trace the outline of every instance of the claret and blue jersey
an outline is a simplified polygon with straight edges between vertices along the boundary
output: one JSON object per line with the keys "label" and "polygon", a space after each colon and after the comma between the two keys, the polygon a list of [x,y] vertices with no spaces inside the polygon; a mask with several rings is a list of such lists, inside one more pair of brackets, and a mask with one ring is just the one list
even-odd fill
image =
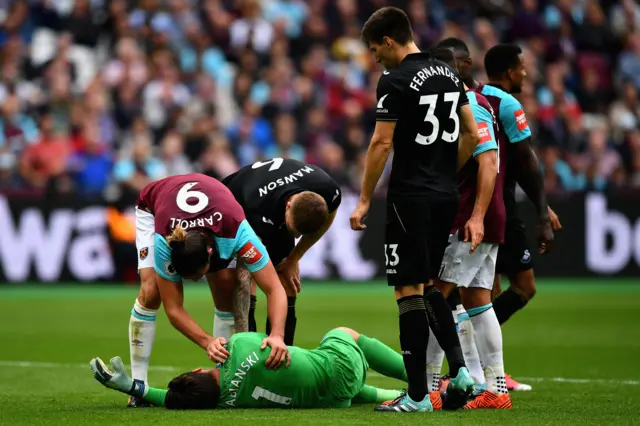
{"label": "claret and blue jersey", "polygon": [[219,258],[229,260],[238,255],[250,272],[255,272],[265,267],[269,261],[267,250],[247,221],[241,206],[237,202],[232,194],[221,182],[201,174],[187,174],[189,175],[174,176],[152,183],[142,190],[137,202],[137,207],[154,215],[154,268],[161,278],[174,282],[181,282],[182,278],[171,265],[171,249],[166,240],[176,226],[182,226],[185,230],[200,229],[213,234]]}
{"label": "claret and blue jersey", "polygon": [[493,85],[486,84],[478,87],[475,91],[481,94],[488,100],[497,116],[501,130],[506,137],[509,143],[517,143],[523,141],[532,135],[522,106],[518,100],[512,95]]}

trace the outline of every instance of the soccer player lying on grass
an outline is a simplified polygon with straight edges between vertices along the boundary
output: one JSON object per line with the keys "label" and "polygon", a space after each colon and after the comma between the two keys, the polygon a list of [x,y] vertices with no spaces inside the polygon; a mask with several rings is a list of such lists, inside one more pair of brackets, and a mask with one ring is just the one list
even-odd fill
{"label": "soccer player lying on grass", "polygon": [[[89,363],[94,377],[106,387],[141,398],[154,405],[174,409],[257,408],[347,408],[353,403],[378,403],[401,396],[401,391],[379,389],[365,384],[366,374],[369,367],[383,375],[405,381],[407,380],[402,356],[379,341],[360,334],[351,329],[340,327],[326,334],[316,349],[306,350],[294,346],[290,347],[291,364],[288,368],[268,369],[264,363],[271,350],[262,343],[265,335],[261,333],[237,333],[231,337],[226,347],[220,347],[218,355],[223,363],[219,369],[197,369],[174,378],[165,389],[151,388],[142,381],[130,379],[120,357],[112,358],[110,370],[100,358],[95,358]],[[442,402],[438,399],[434,405],[441,406]]]}

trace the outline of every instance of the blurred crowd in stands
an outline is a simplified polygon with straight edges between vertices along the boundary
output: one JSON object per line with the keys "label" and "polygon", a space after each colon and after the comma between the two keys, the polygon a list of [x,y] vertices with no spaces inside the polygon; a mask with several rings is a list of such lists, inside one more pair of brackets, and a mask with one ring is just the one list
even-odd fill
{"label": "blurred crowd in stands", "polygon": [[626,190],[640,187],[640,6],[634,1],[555,0],[306,0],[0,0],[0,192],[88,196],[135,194],[150,181],[169,175],[197,171],[221,178],[261,158],[290,157],[320,165],[341,184],[359,191],[366,150],[374,124],[375,89],[381,71],[359,39],[361,26],[373,10],[385,5],[401,6],[410,16],[419,46],[425,49],[444,37],[459,37],[468,42],[479,80],[484,81],[483,62],[484,51],[500,41],[516,42],[524,48],[528,79],[519,97],[526,111],[549,191]]}

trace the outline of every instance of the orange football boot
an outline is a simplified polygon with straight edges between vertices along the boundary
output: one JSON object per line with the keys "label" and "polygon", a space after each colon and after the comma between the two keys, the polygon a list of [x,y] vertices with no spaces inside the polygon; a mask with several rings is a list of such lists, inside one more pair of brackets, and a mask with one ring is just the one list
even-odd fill
{"label": "orange football boot", "polygon": [[512,409],[512,401],[509,394],[498,394],[491,391],[485,391],[473,400],[468,402],[463,408],[466,409]]}
{"label": "orange football boot", "polygon": [[432,404],[433,410],[441,410],[443,404],[441,395],[439,391],[434,391],[429,393],[430,400]]}

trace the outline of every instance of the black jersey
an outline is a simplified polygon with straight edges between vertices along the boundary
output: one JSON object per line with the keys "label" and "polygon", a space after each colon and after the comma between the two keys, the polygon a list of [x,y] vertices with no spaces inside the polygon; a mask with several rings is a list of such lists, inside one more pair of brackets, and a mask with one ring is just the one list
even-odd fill
{"label": "black jersey", "polygon": [[269,239],[276,233],[286,230],[285,217],[286,203],[290,196],[305,191],[310,191],[318,194],[323,197],[327,204],[330,213],[337,209],[341,201],[341,191],[339,185],[325,172],[317,166],[290,159],[275,158],[267,161],[258,162],[246,167],[227,177],[222,181],[231,191],[236,199],[243,208],[248,221],[258,236],[263,239]]}
{"label": "black jersey", "polygon": [[388,194],[388,199],[427,198],[457,198],[457,185],[458,139],[460,131],[460,107],[469,103],[460,77],[453,69],[444,63],[430,58],[426,53],[409,54],[397,67],[384,72],[378,83],[376,121],[397,121],[393,141],[394,154]]}

